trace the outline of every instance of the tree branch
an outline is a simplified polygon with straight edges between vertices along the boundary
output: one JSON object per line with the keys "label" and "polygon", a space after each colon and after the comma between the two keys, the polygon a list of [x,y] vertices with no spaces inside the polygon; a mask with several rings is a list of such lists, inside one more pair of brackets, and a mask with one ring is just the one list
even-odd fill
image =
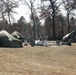
{"label": "tree branch", "polygon": [[25,0],[26,6],[27,4],[30,9],[31,9],[31,7],[27,2],[26,0]]}
{"label": "tree branch", "polygon": [[61,3],[56,7],[55,12],[60,6],[61,4],[62,6],[62,3]]}
{"label": "tree branch", "polygon": [[34,4],[35,0],[31,3]]}

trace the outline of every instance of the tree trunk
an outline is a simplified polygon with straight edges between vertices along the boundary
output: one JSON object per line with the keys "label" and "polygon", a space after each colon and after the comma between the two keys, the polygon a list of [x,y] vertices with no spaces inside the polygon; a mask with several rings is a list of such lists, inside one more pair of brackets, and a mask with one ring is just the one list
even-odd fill
{"label": "tree trunk", "polygon": [[[31,9],[31,14],[34,25],[33,24],[33,29],[34,41],[36,39],[35,30],[35,25],[34,14],[33,16],[34,12],[33,14],[33,8],[32,8]],[[31,4],[31,8],[32,6]]]}
{"label": "tree trunk", "polygon": [[53,39],[56,39],[56,35],[55,26],[55,11],[56,13],[55,8],[53,1],[51,0],[49,0],[51,4],[52,10],[52,27],[53,27],[52,31],[53,35]]}
{"label": "tree trunk", "polygon": [[62,37],[64,36],[64,28],[63,17],[61,17],[62,29],[61,27]]}
{"label": "tree trunk", "polygon": [[10,13],[8,13],[8,17],[10,26],[10,34],[11,32],[11,22],[10,17]]}
{"label": "tree trunk", "polygon": [[53,39],[56,39],[56,35],[55,26],[55,16],[52,16],[52,27],[53,27],[52,31],[53,35]]}
{"label": "tree trunk", "polygon": [[68,12],[67,17],[68,29],[68,33],[70,33],[70,29],[69,18],[69,13]]}
{"label": "tree trunk", "polygon": [[5,30],[5,19],[3,14],[2,12],[3,23],[3,27]]}
{"label": "tree trunk", "polygon": [[34,38],[34,41],[36,39],[36,35],[34,34],[36,34],[35,29],[35,22],[33,15],[32,17],[34,25],[33,28],[34,26],[33,30]]}

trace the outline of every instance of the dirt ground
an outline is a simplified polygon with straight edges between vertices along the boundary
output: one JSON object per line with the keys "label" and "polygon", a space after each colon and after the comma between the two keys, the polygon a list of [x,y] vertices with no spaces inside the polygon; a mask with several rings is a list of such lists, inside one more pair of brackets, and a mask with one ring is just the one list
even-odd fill
{"label": "dirt ground", "polygon": [[38,46],[32,47],[29,45],[22,48],[0,48],[0,75],[76,75],[76,44],[71,45],[73,46],[50,46],[46,47],[42,46]]}

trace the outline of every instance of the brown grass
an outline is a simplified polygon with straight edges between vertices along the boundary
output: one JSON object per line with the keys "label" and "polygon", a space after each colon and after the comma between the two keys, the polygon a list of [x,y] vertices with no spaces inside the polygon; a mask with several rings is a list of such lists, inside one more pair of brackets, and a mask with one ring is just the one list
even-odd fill
{"label": "brown grass", "polygon": [[26,46],[23,48],[0,48],[0,75],[76,75],[76,44],[71,45],[73,46],[57,46],[59,47],[53,46],[47,46],[49,47],[39,46],[32,47],[30,46]]}

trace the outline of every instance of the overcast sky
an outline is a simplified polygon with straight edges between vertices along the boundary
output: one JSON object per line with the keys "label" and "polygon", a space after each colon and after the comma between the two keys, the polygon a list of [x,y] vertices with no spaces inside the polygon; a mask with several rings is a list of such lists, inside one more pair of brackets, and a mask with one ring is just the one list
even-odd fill
{"label": "overcast sky", "polygon": [[18,14],[14,14],[14,16],[16,20],[16,21],[22,16],[24,16],[27,22],[28,21],[29,21],[30,10],[28,9],[29,8],[24,5],[20,5],[19,8],[17,8],[15,9]]}
{"label": "overcast sky", "polygon": [[[23,16],[24,16],[24,17],[28,23],[30,20],[29,15],[30,17],[30,10],[28,6],[26,5],[20,4],[18,8],[15,9],[18,14],[14,14],[14,16],[17,22],[17,19],[18,21],[20,17]],[[34,7],[38,7],[37,6],[40,2],[40,0],[36,0],[35,4],[36,6]],[[63,14],[65,14],[65,11],[62,11]],[[61,9],[62,10],[63,10],[62,6]],[[28,1],[30,0],[26,0]],[[59,1],[60,3],[60,0]]]}
{"label": "overcast sky", "polygon": [[[28,23],[30,20],[29,15],[30,17],[30,10],[28,6],[23,4],[20,4],[18,8],[15,8],[15,9],[18,14],[14,14],[14,16],[16,20],[17,21],[21,16],[25,16],[24,17]],[[37,7],[37,6],[40,2],[40,0],[38,0],[34,3],[36,4],[35,7]]]}

